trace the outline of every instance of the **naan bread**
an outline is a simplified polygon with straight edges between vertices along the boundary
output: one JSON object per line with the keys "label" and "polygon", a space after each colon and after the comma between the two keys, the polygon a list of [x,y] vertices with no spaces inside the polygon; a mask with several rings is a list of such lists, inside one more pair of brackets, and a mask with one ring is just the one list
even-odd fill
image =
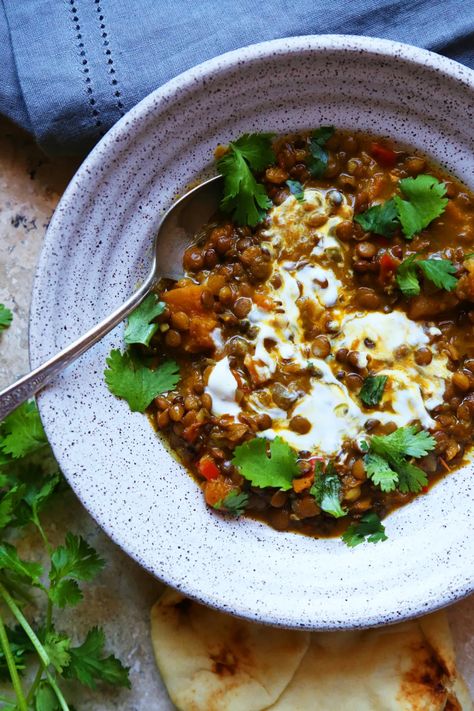
{"label": "naan bread", "polygon": [[174,591],[167,590],[151,610],[151,634],[157,664],[172,701],[182,711],[259,711],[272,705],[286,688],[299,665],[309,645],[310,633],[294,633],[249,622],[215,611],[185,598]]}
{"label": "naan bread", "polygon": [[277,702],[271,707],[271,711],[307,711],[314,708],[320,711],[407,711],[472,711],[473,707],[464,684],[457,676],[452,640],[445,614],[436,613],[426,617],[420,622],[414,621],[377,629],[336,633],[313,633],[310,646],[296,674]]}
{"label": "naan bread", "polygon": [[244,621],[212,610],[187,599],[168,589],[152,609],[152,639],[157,663],[172,700],[181,711],[343,711],[474,711],[468,690],[456,670],[455,652],[445,612],[436,613],[418,620],[372,630],[326,633],[309,633],[276,629]]}

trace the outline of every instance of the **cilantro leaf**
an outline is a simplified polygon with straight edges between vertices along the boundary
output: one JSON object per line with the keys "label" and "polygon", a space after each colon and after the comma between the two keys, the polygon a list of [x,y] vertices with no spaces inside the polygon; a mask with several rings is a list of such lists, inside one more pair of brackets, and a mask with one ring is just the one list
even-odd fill
{"label": "cilantro leaf", "polygon": [[286,183],[290,190],[290,193],[294,196],[296,200],[300,202],[304,202],[304,190],[303,186],[299,181],[291,180],[287,180]]}
{"label": "cilantro leaf", "polygon": [[427,431],[422,430],[418,431],[415,426],[408,426],[397,429],[389,435],[373,436],[370,442],[370,449],[365,458],[367,473],[374,483],[384,491],[391,491],[396,488],[403,493],[411,492],[417,494],[427,483],[427,478],[425,472],[413,464],[407,461],[407,457],[419,458],[424,456],[435,447],[436,441]]}
{"label": "cilantro leaf", "polygon": [[458,279],[453,276],[456,272],[456,268],[450,260],[444,259],[430,259],[425,260],[419,260],[416,264],[423,272],[427,279],[429,279],[436,287],[451,291],[456,287]]}
{"label": "cilantro leaf", "polygon": [[18,485],[9,489],[0,500],[0,529],[4,528],[12,522],[15,516],[15,510],[18,504],[24,496],[26,489],[26,485]]}
{"label": "cilantro leaf", "polygon": [[321,126],[313,132],[312,136],[312,140],[313,140],[317,143],[322,146],[326,144],[329,139],[334,135],[335,131],[334,126]]}
{"label": "cilantro leaf", "polygon": [[399,185],[403,194],[408,200],[404,200],[398,196],[394,197],[398,215],[405,236],[409,239],[422,230],[443,213],[448,201],[446,197],[446,185],[430,175],[420,175],[415,178],[407,178],[400,180]]}
{"label": "cilantro leaf", "polygon": [[340,502],[341,488],[341,481],[331,462],[327,466],[325,472],[322,472],[322,466],[320,465],[315,473],[315,481],[309,492],[313,495],[321,510],[337,518],[345,516],[347,511],[343,509]]}
{"label": "cilantro leaf", "polygon": [[417,493],[429,483],[425,472],[421,469],[412,463],[403,461],[397,466],[399,483],[397,488],[403,493]]}
{"label": "cilantro leaf", "polygon": [[242,515],[248,503],[249,498],[247,493],[233,490],[222,499],[214,504],[213,508],[217,510],[223,510],[236,516]]}
{"label": "cilantro leaf", "polygon": [[255,226],[262,218],[265,213],[272,205],[263,185],[257,182],[251,171],[261,171],[267,166],[274,162],[275,157],[271,144],[272,134],[266,133],[258,134],[245,134],[236,141],[229,144],[229,149],[217,162],[217,169],[224,177],[224,196],[219,207],[225,212],[231,213],[235,221],[241,225]]}
{"label": "cilantro leaf", "polygon": [[373,206],[367,210],[355,216],[354,221],[361,225],[364,230],[382,236],[391,237],[399,226],[397,211],[394,199],[390,199],[384,203]]}
{"label": "cilantro leaf", "polygon": [[40,488],[34,487],[33,486],[28,489],[25,495],[25,500],[31,508],[34,516],[37,516],[39,512],[46,504],[54,494],[61,480],[59,473],[55,472],[52,476],[46,478],[43,482]]}
{"label": "cilantro leaf", "polygon": [[402,457],[409,456],[417,458],[422,457],[434,449],[436,441],[426,430],[418,430],[416,426],[411,425],[399,428],[389,435],[376,435],[371,438],[370,446],[373,451],[383,457],[387,457],[393,460],[398,460]]}
{"label": "cilantro leaf", "polygon": [[130,688],[130,683],[128,675],[128,668],[124,667],[118,659],[112,655],[105,657],[103,651],[105,640],[105,636],[102,629],[95,627],[89,631],[83,645],[69,648],[70,663],[63,671],[63,676],[70,679],[76,679],[89,688],[95,689],[98,681],[104,681],[119,686]]}
{"label": "cilantro leaf", "polygon": [[373,512],[369,512],[363,516],[358,524],[354,523],[349,526],[342,536],[342,540],[350,547],[354,547],[366,541],[373,543],[384,541],[388,538],[385,533],[385,528],[382,524],[378,516]]}
{"label": "cilantro leaf", "polygon": [[151,292],[134,311],[130,314],[124,335],[124,343],[131,344],[139,343],[148,346],[152,337],[159,327],[159,324],[152,322],[156,317],[163,313],[165,306],[164,302],[159,301],[157,296]]}
{"label": "cilantro leaf", "polygon": [[61,708],[55,692],[46,680],[42,680],[39,685],[35,693],[35,705],[34,707],[35,711],[59,711]]}
{"label": "cilantro leaf", "polygon": [[272,146],[273,133],[255,133],[253,134],[244,134],[236,141],[229,144],[234,150],[238,150],[243,156],[249,164],[252,170],[258,172],[262,171],[275,161],[275,155]]}
{"label": "cilantro leaf", "polygon": [[6,417],[1,426],[0,447],[4,453],[10,454],[12,457],[17,458],[23,457],[41,448],[47,444],[46,438],[37,407],[34,401],[30,401],[24,403]]}
{"label": "cilantro leaf", "polygon": [[118,350],[112,350],[106,361],[108,367],[104,372],[105,380],[110,391],[115,395],[126,400],[132,411],[144,412],[153,399],[158,395],[173,389],[176,385],[180,378],[178,365],[170,360],[162,362],[154,371],[147,367],[128,351],[122,353]]}
{"label": "cilantro leaf", "polygon": [[401,263],[397,270],[396,280],[403,294],[408,297],[420,294],[420,287],[419,278],[417,274],[417,268],[421,270],[427,279],[431,281],[436,287],[451,291],[456,287],[458,279],[454,275],[456,272],[456,268],[450,260],[429,258],[425,260],[417,260],[415,255],[411,255]]}
{"label": "cilantro leaf", "polygon": [[6,307],[2,304],[0,304],[0,332],[4,330],[9,327],[12,321],[13,317],[11,310]]}
{"label": "cilantro leaf", "polygon": [[83,600],[83,594],[76,581],[68,578],[59,581],[53,586],[50,587],[48,594],[51,601],[60,608],[64,608],[67,606],[74,606]]}
{"label": "cilantro leaf", "polygon": [[274,487],[286,490],[291,489],[293,478],[299,474],[299,469],[297,465],[297,458],[295,453],[284,440],[278,437],[269,442],[263,438],[257,437],[242,444],[235,449],[232,462],[243,476],[255,487]]}
{"label": "cilantro leaf", "polygon": [[333,126],[323,126],[313,132],[309,147],[311,156],[307,163],[309,171],[313,177],[322,177],[327,169],[328,161],[328,154],[324,147],[326,143],[333,134],[335,130]]}
{"label": "cilantro leaf", "polygon": [[418,295],[420,292],[420,284],[416,269],[416,254],[411,255],[400,264],[397,270],[396,276],[396,280],[400,289],[405,296],[409,297]]}
{"label": "cilantro leaf", "polygon": [[25,561],[19,558],[16,548],[5,541],[0,544],[0,569],[9,572],[15,580],[19,582],[36,586],[40,586],[40,578],[43,572],[42,566],[38,563]]}
{"label": "cilantro leaf", "polygon": [[70,660],[70,656],[68,652],[70,646],[70,642],[69,638],[51,631],[46,634],[44,645],[43,645],[53,665],[57,670],[58,672],[62,673],[64,667],[68,665]]}
{"label": "cilantro leaf", "polygon": [[89,546],[85,540],[71,533],[67,533],[64,545],[55,549],[51,555],[51,567],[49,575],[51,583],[49,594],[50,599],[57,605],[62,608],[68,605],[73,606],[82,600],[82,593],[75,580],[91,580],[97,573],[101,571],[105,563],[98,555],[94,549]]}
{"label": "cilantro leaf", "polygon": [[385,375],[381,375],[377,376],[369,376],[365,379],[362,387],[359,393],[359,396],[362,402],[368,406],[374,406],[380,403],[388,377]]}
{"label": "cilantro leaf", "polygon": [[391,468],[389,463],[380,455],[374,453],[370,453],[364,458],[367,476],[372,480],[375,485],[379,486],[382,491],[387,492],[393,491],[397,486],[399,479],[398,473]]}
{"label": "cilantro leaf", "polygon": [[91,580],[101,571],[105,564],[105,560],[101,559],[94,549],[81,537],[67,532],[65,540],[65,545],[56,547],[51,556],[51,568],[49,576],[53,584],[64,578],[71,578],[79,580]]}

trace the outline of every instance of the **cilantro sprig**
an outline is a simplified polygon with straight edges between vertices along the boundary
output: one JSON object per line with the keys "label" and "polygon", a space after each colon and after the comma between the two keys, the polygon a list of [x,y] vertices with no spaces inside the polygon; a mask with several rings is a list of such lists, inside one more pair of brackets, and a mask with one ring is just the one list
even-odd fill
{"label": "cilantro sprig", "polygon": [[415,178],[407,178],[400,180],[399,185],[401,192],[406,199],[404,200],[399,196],[394,197],[399,219],[405,236],[410,239],[425,228],[435,219],[443,213],[448,201],[446,197],[446,185],[430,175],[420,175]]}
{"label": "cilantro sprig", "polygon": [[354,217],[354,221],[361,225],[364,230],[382,236],[391,237],[399,227],[398,215],[394,199],[390,199],[384,203],[373,206],[364,212],[359,214]]}
{"label": "cilantro sprig", "polygon": [[325,146],[327,142],[334,133],[335,130],[333,126],[323,126],[313,132],[309,145],[310,153],[310,157],[307,162],[308,168],[312,176],[318,178],[323,176],[327,168],[329,156]]}
{"label": "cilantro sprig", "polygon": [[151,292],[136,309],[130,314],[124,335],[124,340],[128,345],[133,344],[142,344],[148,347],[151,339],[159,327],[159,324],[154,322],[155,318],[163,313],[165,306],[164,302],[159,301],[157,296]]}
{"label": "cilantro sprig", "polygon": [[274,487],[284,490],[291,490],[293,478],[300,473],[297,463],[297,457],[295,452],[284,440],[277,436],[274,440],[270,441],[262,437],[258,437],[243,443],[234,450],[233,464],[244,478],[250,481],[252,485],[260,488],[269,487]]}
{"label": "cilantro sprig", "polygon": [[389,435],[372,436],[369,443],[362,443],[366,452],[365,463],[367,475],[383,492],[389,492],[397,489],[403,493],[417,493],[428,483],[426,473],[411,462],[409,458],[417,459],[424,456],[434,449],[436,441],[426,430],[420,430],[414,425],[399,428]]}
{"label": "cilantro sprig", "polygon": [[126,400],[133,412],[144,412],[156,396],[173,389],[179,381],[180,377],[178,364],[170,360],[165,361],[154,369],[147,367],[134,353],[129,350],[123,353],[116,349],[111,351],[106,361],[107,367],[104,372],[105,380],[110,391],[118,397]]}
{"label": "cilantro sprig", "polygon": [[351,524],[343,534],[341,538],[347,546],[354,547],[365,542],[376,543],[385,541],[388,537],[385,533],[385,528],[375,512],[368,512],[362,517],[360,522]]}
{"label": "cilantro sprig", "polygon": [[15,458],[23,457],[37,450],[47,446],[47,442],[43,427],[35,403],[31,402],[26,402],[21,405],[9,415],[5,419],[1,425],[1,430],[2,436],[0,442],[0,448],[4,454],[8,454]]}
{"label": "cilantro sprig", "polygon": [[254,134],[245,134],[234,142],[229,143],[228,150],[217,162],[217,168],[224,178],[224,195],[220,205],[223,211],[231,214],[234,220],[240,225],[254,226],[261,220],[265,213],[272,205],[263,185],[257,182],[252,171],[261,172],[275,161],[275,155],[271,145],[273,133],[256,133]]}
{"label": "cilantro sprig", "polygon": [[397,229],[401,228],[406,239],[412,239],[414,235],[420,232],[444,212],[447,202],[445,184],[430,175],[420,175],[415,178],[406,178],[399,181],[398,185],[403,197],[396,195],[379,205],[373,206],[366,211],[357,215],[354,220],[362,226],[364,230],[386,237],[391,237]]}
{"label": "cilantro sprig", "polygon": [[233,490],[222,499],[216,502],[213,506],[214,509],[224,511],[237,517],[243,514],[248,504],[249,498],[247,492],[238,492]]}
{"label": "cilantro sprig", "polygon": [[362,387],[359,393],[359,396],[363,403],[368,406],[374,406],[380,403],[388,378],[386,375],[379,375],[377,376],[369,376],[365,379]]}
{"label": "cilantro sprig", "polygon": [[437,287],[451,292],[456,287],[458,280],[455,276],[457,270],[453,263],[447,259],[428,258],[427,260],[418,259],[416,254],[412,254],[400,264],[397,270],[396,279],[398,285],[403,294],[408,297],[414,296],[419,294],[421,290],[418,271],[421,271],[425,277]]}
{"label": "cilantro sprig", "polygon": [[[118,686],[129,686],[128,670],[112,655],[104,655],[105,638],[103,632],[94,627],[89,631],[83,644],[74,646],[69,635],[57,629],[59,609],[76,605],[84,598],[80,583],[92,580],[103,568],[104,562],[84,539],[70,532],[66,534],[64,544],[54,547],[49,540],[42,519],[43,511],[52,505],[65,487],[47,442],[35,404],[31,402],[24,404],[0,423],[0,604],[0,678],[10,677],[15,698],[4,707],[22,711],[50,711],[71,709],[61,688],[61,679],[74,679],[94,689],[97,680]],[[19,553],[13,542],[21,536],[21,529],[27,525],[36,528],[44,544],[46,563],[25,559]],[[25,615],[34,598],[40,609],[36,614],[37,627]],[[20,674],[29,668],[34,672],[24,678],[31,678],[27,692]],[[4,609],[16,624],[14,628],[5,626]]]}
{"label": "cilantro sprig", "polygon": [[328,462],[324,471],[321,462],[317,462],[315,469],[315,480],[310,490],[321,510],[336,518],[344,517],[347,512],[341,505],[341,491],[342,487],[340,478],[336,471],[332,462]]}

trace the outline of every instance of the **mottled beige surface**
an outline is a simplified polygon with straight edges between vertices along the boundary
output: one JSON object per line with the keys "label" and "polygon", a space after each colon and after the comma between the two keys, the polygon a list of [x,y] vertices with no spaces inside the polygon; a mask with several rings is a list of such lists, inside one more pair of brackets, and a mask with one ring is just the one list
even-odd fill
{"label": "mottled beige surface", "polygon": [[[110,647],[131,669],[132,691],[109,691],[104,687],[94,693],[69,685],[71,701],[79,711],[169,711],[173,709],[155,667],[149,632],[149,610],[163,587],[140,568],[106,537],[71,492],[61,500],[61,510],[55,510],[46,523],[53,544],[62,542],[65,532],[70,529],[84,536],[107,561],[107,567],[94,584],[86,587],[84,602],[70,612],[60,612],[56,619],[58,630],[65,629],[80,642],[91,625],[104,626]],[[0,336],[0,388],[28,369],[27,337],[28,313],[34,273],[45,231],[55,206],[77,166],[77,162],[61,159],[51,161],[40,153],[30,138],[0,119],[0,301],[12,309],[14,316],[12,326]],[[23,545],[23,553],[27,556],[42,548],[36,539],[28,539]]]}
{"label": "mottled beige surface", "polygon": [[[60,541],[69,527],[85,536],[109,562],[96,584],[87,589],[84,602],[70,613],[60,613],[56,625],[80,639],[91,625],[100,625],[105,628],[111,647],[131,669],[132,691],[106,693],[104,689],[93,693],[73,688],[71,700],[80,711],[110,711],[118,709],[129,711],[171,711],[172,707],[155,668],[149,636],[149,611],[161,588],[160,584],[152,579],[118,549],[100,530],[71,492],[62,502],[62,511],[55,511],[47,526],[53,542]],[[0,388],[28,369],[27,328],[29,303],[34,272],[45,230],[58,199],[77,166],[72,160],[62,159],[51,160],[44,157],[29,138],[0,119],[0,301],[11,308],[15,314],[12,326],[0,339]],[[474,693],[474,596],[450,608],[449,613],[459,657],[459,666]],[[35,546],[35,541],[29,541],[28,545]]]}

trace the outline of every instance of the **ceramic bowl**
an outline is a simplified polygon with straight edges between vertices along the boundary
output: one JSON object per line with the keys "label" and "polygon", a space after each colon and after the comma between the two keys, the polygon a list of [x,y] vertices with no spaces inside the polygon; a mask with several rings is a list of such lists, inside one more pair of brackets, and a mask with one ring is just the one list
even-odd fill
{"label": "ceramic bowl", "polygon": [[[81,334],[125,299],[146,274],[153,236],[164,210],[189,183],[213,172],[212,157],[215,146],[250,131],[288,132],[326,124],[381,134],[423,150],[473,188],[473,133],[474,73],[456,63],[425,51],[388,41],[342,36],[312,36],[272,41],[227,54],[187,71],[147,97],[106,134],[78,171],[57,208],[47,234],[35,281],[30,330],[31,364],[35,366]],[[230,613],[277,625],[316,629],[333,629],[378,625],[421,614],[447,604],[474,590],[474,548],[471,535],[474,511],[472,466],[466,467],[445,478],[430,492],[386,519],[388,542],[348,549],[340,540],[317,540],[279,531],[249,520],[226,520],[206,508],[200,489],[163,446],[144,415],[131,413],[127,404],[108,393],[102,374],[109,349],[122,346],[123,329],[121,325],[49,386],[39,397],[41,416],[59,463],[74,491],[104,530],[131,556],[154,575],[192,597]]]}

